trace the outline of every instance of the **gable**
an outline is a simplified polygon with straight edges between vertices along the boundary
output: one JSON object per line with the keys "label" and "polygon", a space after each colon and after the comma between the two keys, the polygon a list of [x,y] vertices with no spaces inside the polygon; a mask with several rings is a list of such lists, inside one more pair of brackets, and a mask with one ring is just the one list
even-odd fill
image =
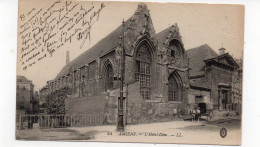
{"label": "gable", "polygon": [[207,62],[212,62],[212,61],[216,63],[220,63],[220,64],[228,66],[228,67],[237,68],[239,67],[237,63],[235,61],[233,57],[227,53],[226,54],[220,55],[214,58],[208,59],[204,61]]}
{"label": "gable", "polygon": [[183,45],[182,38],[179,32],[179,29],[177,23],[175,23],[175,24],[170,27],[169,27],[162,31],[157,34],[156,35],[157,41],[158,39],[158,44],[159,50],[164,50],[162,49],[167,48],[172,40],[178,40],[180,43],[183,48]]}
{"label": "gable", "polygon": [[217,61],[223,64],[229,65],[232,64],[228,61],[229,60],[224,58]]}

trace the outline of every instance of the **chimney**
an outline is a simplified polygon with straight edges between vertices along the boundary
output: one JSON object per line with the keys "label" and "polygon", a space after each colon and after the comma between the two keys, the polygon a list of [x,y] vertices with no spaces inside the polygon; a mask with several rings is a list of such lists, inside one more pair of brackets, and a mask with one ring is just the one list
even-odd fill
{"label": "chimney", "polygon": [[66,65],[70,62],[69,55],[69,51],[66,51]]}
{"label": "chimney", "polygon": [[219,55],[221,55],[225,54],[226,49],[222,47],[222,48],[219,49]]}

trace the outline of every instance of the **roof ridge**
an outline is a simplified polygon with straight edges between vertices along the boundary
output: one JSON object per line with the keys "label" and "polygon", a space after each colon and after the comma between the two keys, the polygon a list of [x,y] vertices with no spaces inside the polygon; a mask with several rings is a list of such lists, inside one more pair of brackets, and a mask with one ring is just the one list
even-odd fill
{"label": "roof ridge", "polygon": [[[92,62],[97,58],[101,56],[103,51],[102,50],[108,51],[112,51],[118,44],[119,38],[118,38],[123,31],[122,26],[123,28],[123,26],[122,22],[119,26],[107,35],[97,42],[91,47],[87,49],[82,53],[76,57],[63,67],[54,79],[54,80],[57,79],[70,72],[70,68],[72,67],[79,68],[83,66],[84,64],[88,64]],[[129,23],[131,23],[132,19],[138,15],[143,14],[149,14],[149,11],[146,5],[147,4],[140,3],[137,8],[133,15],[128,18],[125,22],[125,26],[126,25]]]}
{"label": "roof ridge", "polygon": [[[105,40],[114,34],[114,33],[119,31],[119,28],[121,28],[123,24],[121,23],[118,27],[104,37],[97,42],[91,47],[89,48],[85,51],[76,57],[76,58],[69,62],[69,63],[72,62],[74,62],[72,61],[76,59],[80,56],[83,56],[83,54],[87,53],[87,52],[99,45],[99,43],[103,42]],[[138,10],[138,7],[134,14],[125,21],[125,25],[128,21],[129,23],[129,21],[135,14]],[[140,3],[138,6],[139,8]]]}
{"label": "roof ridge", "polygon": [[208,44],[204,44],[202,45],[188,49],[187,48],[187,52],[189,50],[198,49],[203,47],[207,47],[212,49]]}

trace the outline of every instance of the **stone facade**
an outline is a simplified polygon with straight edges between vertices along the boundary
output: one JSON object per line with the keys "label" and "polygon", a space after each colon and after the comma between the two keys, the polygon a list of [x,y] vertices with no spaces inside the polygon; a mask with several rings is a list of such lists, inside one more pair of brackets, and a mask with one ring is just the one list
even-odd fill
{"label": "stone facade", "polygon": [[140,123],[165,120],[178,119],[186,114],[188,109],[194,108],[195,104],[195,97],[199,92],[204,94],[203,101],[212,102],[215,106],[218,102],[218,84],[224,82],[228,82],[233,78],[230,78],[230,72],[214,66],[207,66],[204,76],[204,81],[205,87],[195,86],[191,86],[190,82],[197,83],[190,80],[190,71],[193,70],[189,65],[188,56],[183,44],[177,23],[157,34],[156,35],[149,12],[145,4],[139,4],[137,9],[133,16],[131,17],[114,31],[64,67],[54,80],[47,82],[48,91],[52,92],[62,87],[68,86],[71,90],[71,94],[70,98],[66,99],[66,113],[100,113],[107,117],[109,123],[116,123],[119,92],[120,72],[123,47],[125,52],[125,67],[124,96],[126,97],[125,104],[125,114],[127,123]]}
{"label": "stone facade", "polygon": [[[144,101],[141,97],[140,93],[136,92],[140,90],[139,83],[135,83],[124,87],[124,96],[127,98],[124,102],[124,109],[125,117],[125,121],[132,124],[135,123],[143,123],[156,122],[163,121],[176,120],[180,119],[180,115],[185,115],[186,113],[184,108],[188,106],[183,103],[179,102],[163,102],[160,98],[154,100]],[[104,94],[90,97],[74,98],[66,98],[65,103],[66,108],[65,109],[67,114],[103,114],[107,119],[107,124],[113,124],[117,123],[118,99],[119,88],[109,91]]]}
{"label": "stone facade", "polygon": [[[188,50],[190,58],[196,58],[196,61],[202,60],[201,61],[203,64],[197,66],[200,71],[194,72],[190,78],[191,86],[191,90],[189,91],[190,99],[193,95],[193,99],[203,99],[206,97],[205,101],[200,101],[196,104],[202,103],[207,104],[207,109],[216,110],[241,111],[233,107],[233,105],[239,102],[235,102],[234,97],[234,89],[236,89],[238,94],[242,91],[242,87],[240,85],[240,81],[242,81],[242,76],[238,77],[238,73],[241,73],[239,66],[232,56],[227,53],[223,53],[223,50],[220,49],[222,54],[217,54],[209,47],[205,45],[194,49]],[[207,59],[200,59],[197,55],[192,53],[194,50],[202,56]],[[237,81],[234,80],[236,76]],[[241,104],[241,100],[239,103]],[[236,99],[242,99],[241,98]]]}
{"label": "stone facade", "polygon": [[33,105],[32,104],[33,100],[34,84],[33,86],[32,81],[28,80],[26,77],[22,76],[17,76],[17,81],[16,98],[16,106],[17,112],[24,111],[26,113],[32,113],[33,109]]}

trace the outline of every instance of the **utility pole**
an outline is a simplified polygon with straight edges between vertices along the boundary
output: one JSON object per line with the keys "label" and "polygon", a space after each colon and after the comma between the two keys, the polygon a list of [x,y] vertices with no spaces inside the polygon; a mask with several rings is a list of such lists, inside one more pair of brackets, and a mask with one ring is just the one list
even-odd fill
{"label": "utility pole", "polygon": [[125,64],[125,56],[124,39],[124,30],[125,24],[124,19],[122,23],[123,29],[122,43],[121,47],[122,51],[121,49],[121,70],[120,87],[120,97],[118,99],[118,118],[117,131],[124,131],[125,127],[124,120],[124,114],[123,103],[124,99],[123,94],[124,80]]}

